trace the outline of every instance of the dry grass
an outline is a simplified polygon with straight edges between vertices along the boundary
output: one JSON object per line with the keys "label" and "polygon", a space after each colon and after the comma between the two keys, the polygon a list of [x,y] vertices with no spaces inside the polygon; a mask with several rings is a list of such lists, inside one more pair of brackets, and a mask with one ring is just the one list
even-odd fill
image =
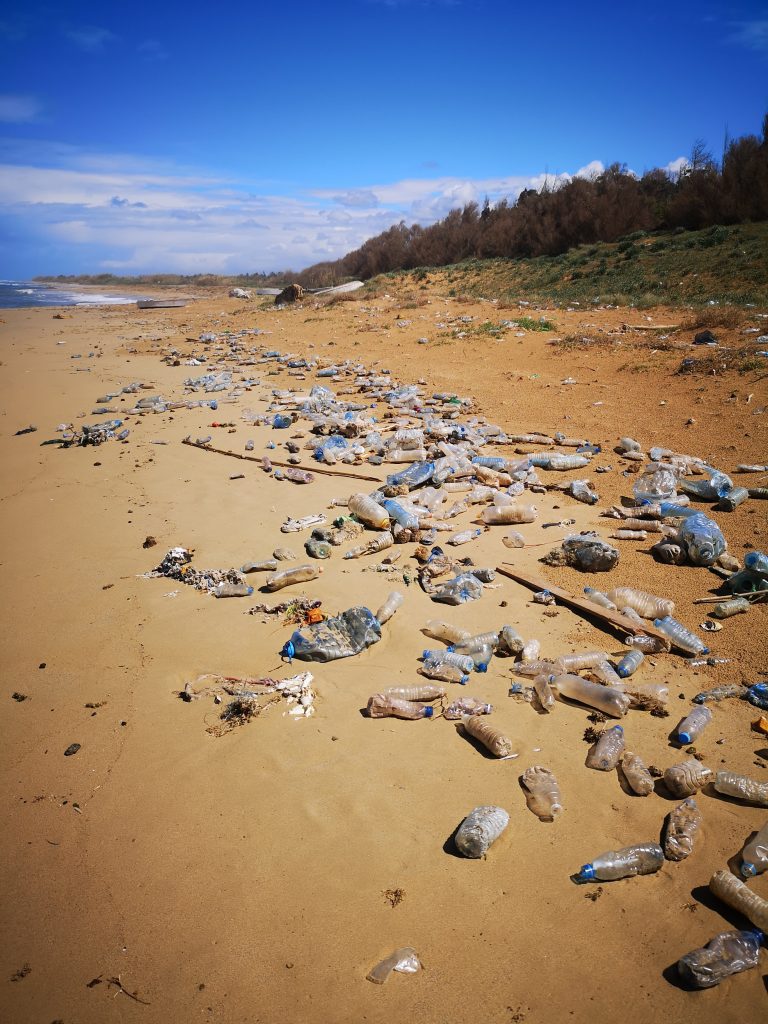
{"label": "dry grass", "polygon": [[688,330],[701,330],[717,328],[738,328],[745,324],[750,318],[749,311],[744,309],[732,306],[724,306],[720,307],[706,307],[696,311],[682,320],[681,327]]}
{"label": "dry grass", "polygon": [[[332,294],[328,297],[322,296],[318,296],[318,303],[324,307],[333,307],[345,303],[360,301],[360,296],[358,292],[340,292]],[[366,297],[370,297],[367,293]]]}
{"label": "dry grass", "polygon": [[754,347],[748,345],[735,348],[709,348],[700,355],[687,357],[683,359],[678,369],[677,374],[689,374],[716,375],[720,373],[731,372],[745,373],[760,370],[768,371],[768,360],[756,354]]}

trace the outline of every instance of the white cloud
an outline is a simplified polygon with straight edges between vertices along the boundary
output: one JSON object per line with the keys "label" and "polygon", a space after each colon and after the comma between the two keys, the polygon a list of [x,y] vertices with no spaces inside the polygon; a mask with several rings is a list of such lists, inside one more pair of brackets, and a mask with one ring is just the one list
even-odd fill
{"label": "white cloud", "polygon": [[103,50],[106,44],[117,38],[114,33],[104,27],[92,26],[81,26],[67,30],[63,33],[68,39],[85,52],[95,53]]}
{"label": "white cloud", "polygon": [[583,167],[576,171],[574,177],[590,180],[604,173],[605,167],[601,161],[597,160],[593,160]]}
{"label": "white cloud", "polygon": [[729,38],[730,42],[764,54],[768,54],[768,18],[733,23],[733,31]]}
{"label": "white cloud", "polygon": [[26,123],[35,121],[41,110],[41,106],[38,100],[31,96],[27,95],[3,94],[0,98],[0,122],[11,123]]}
{"label": "white cloud", "polygon": [[685,157],[681,156],[671,161],[662,169],[673,178],[677,178],[689,165],[689,160]]}

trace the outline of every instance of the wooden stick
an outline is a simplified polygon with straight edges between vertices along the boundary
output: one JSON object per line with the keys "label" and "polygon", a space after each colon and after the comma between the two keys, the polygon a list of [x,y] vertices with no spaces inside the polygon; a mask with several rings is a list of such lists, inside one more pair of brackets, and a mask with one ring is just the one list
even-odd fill
{"label": "wooden stick", "polygon": [[617,612],[607,609],[581,598],[574,597],[568,592],[542,579],[516,571],[512,571],[502,566],[497,566],[497,572],[536,591],[547,590],[565,605],[594,618],[601,620],[632,635],[647,635],[659,639],[668,645],[670,641],[668,635],[657,629],[653,625],[644,623],[641,625]]}
{"label": "wooden stick", "polygon": [[[271,464],[281,468],[295,468],[318,474],[342,477],[356,480],[373,482],[379,484],[383,482],[376,477],[360,474],[356,474],[345,471],[335,470],[314,466],[308,467],[298,466],[288,463],[269,459]],[[188,438],[184,438],[182,443],[201,450],[213,452],[242,460],[251,461],[261,464],[262,458],[256,457],[215,448],[209,445],[200,445]]]}
{"label": "wooden stick", "polygon": [[735,593],[714,598],[707,598],[695,599],[692,603],[697,604],[722,603],[729,600],[741,597],[749,598],[756,596],[764,595],[768,594],[768,589],[740,593]]}

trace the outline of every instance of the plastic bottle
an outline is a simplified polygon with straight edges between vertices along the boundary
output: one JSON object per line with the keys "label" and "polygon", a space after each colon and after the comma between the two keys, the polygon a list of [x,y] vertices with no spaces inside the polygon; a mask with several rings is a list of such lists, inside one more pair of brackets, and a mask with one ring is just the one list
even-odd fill
{"label": "plastic bottle", "polygon": [[768,555],[760,551],[753,550],[747,553],[744,558],[744,567],[768,579]]}
{"label": "plastic bottle", "polygon": [[[645,621],[634,609],[628,606],[619,607],[619,613],[625,618],[639,626],[645,628]],[[670,649],[668,643],[666,649]]]}
{"label": "plastic bottle", "polygon": [[641,650],[632,650],[623,656],[615,668],[618,676],[623,679],[632,676],[642,663],[645,657]]}
{"label": "plastic bottle", "polygon": [[500,653],[505,653],[513,655],[520,654],[523,650],[525,645],[524,641],[512,627],[508,625],[504,625],[499,632],[499,644],[497,650]]}
{"label": "plastic bottle", "polygon": [[390,593],[385,601],[376,613],[376,617],[382,625],[387,622],[403,604],[404,598],[400,592],[394,591]]}
{"label": "plastic bottle", "polygon": [[740,775],[732,771],[717,771],[714,784],[717,791],[724,795],[756,805],[768,807],[768,782],[759,782],[747,776]]}
{"label": "plastic bottle", "polygon": [[417,952],[413,947],[401,947],[377,964],[371,970],[365,978],[376,984],[384,984],[393,970],[402,973],[416,973],[421,967]]}
{"label": "plastic bottle", "polygon": [[506,757],[513,753],[513,743],[508,737],[488,723],[482,717],[466,716],[462,720],[462,724],[466,733],[483,744],[490,753],[497,757]]}
{"label": "plastic bottle", "polygon": [[466,716],[486,715],[492,713],[493,707],[491,704],[479,701],[471,697],[467,696],[458,699],[450,704],[443,712],[443,717],[449,720],[458,720]]}
{"label": "plastic bottle", "polygon": [[483,522],[489,525],[505,525],[534,522],[537,516],[537,508],[532,505],[524,505],[509,504],[505,505],[495,505],[485,508],[482,513]]}
{"label": "plastic bottle", "polygon": [[699,693],[692,698],[694,704],[703,704],[709,702],[716,702],[725,699],[735,697],[741,698],[745,697],[748,691],[747,687],[740,684],[726,684]]}
{"label": "plastic bottle", "polygon": [[763,932],[759,930],[734,930],[718,934],[703,947],[686,954],[677,963],[678,974],[685,983],[695,988],[702,989],[714,987],[726,978],[757,966],[759,958],[760,945],[764,938]]}
{"label": "plastic bottle", "polygon": [[664,501],[660,503],[660,511],[662,518],[678,518],[683,519],[695,514],[697,510],[694,508],[683,504],[679,501],[675,502],[669,501]]}
{"label": "plastic bottle", "polygon": [[425,663],[434,664],[442,663],[454,666],[458,668],[464,673],[471,673],[475,667],[475,665],[472,657],[468,655],[460,655],[450,651],[446,651],[425,649],[422,653],[422,657]]}
{"label": "plastic bottle", "polygon": [[485,856],[491,846],[505,830],[509,823],[509,814],[503,809],[499,807],[486,805],[477,807],[466,817],[457,830],[455,837],[455,844],[460,853],[469,858],[477,859]]}
{"label": "plastic bottle", "polygon": [[591,488],[586,480],[575,480],[570,482],[568,493],[575,499],[583,503],[590,505],[596,504],[599,500],[599,495]]}
{"label": "plastic bottle", "polygon": [[665,785],[672,795],[678,798],[685,798],[693,795],[713,778],[713,771],[694,759],[690,758],[665,770],[663,777]]}
{"label": "plastic bottle", "polygon": [[656,596],[643,591],[627,587],[617,587],[608,592],[608,596],[620,608],[627,606],[634,609],[638,614],[647,619],[652,619],[656,617],[672,615],[675,607],[673,601]]}
{"label": "plastic bottle", "polygon": [[422,632],[429,637],[447,643],[453,644],[458,643],[470,637],[470,633],[465,630],[441,620],[429,620],[422,628]]}
{"label": "plastic bottle", "polygon": [[637,441],[630,437],[622,437],[619,442],[619,445],[623,451],[641,451],[641,445]]}
{"label": "plastic bottle", "polygon": [[669,697],[669,688],[662,683],[620,680],[614,687],[624,693],[627,693],[632,698],[647,698],[653,701],[657,701],[662,704],[667,704]]}
{"label": "plastic bottle", "polygon": [[245,583],[239,583],[223,581],[216,586],[212,592],[216,598],[240,597],[253,595],[254,588]]}
{"label": "plastic bottle", "polygon": [[454,665],[448,664],[443,661],[428,661],[423,663],[419,671],[426,677],[447,682],[453,682],[465,685],[469,680],[470,676]]}
{"label": "plastic bottle", "polygon": [[483,648],[490,648],[493,652],[499,645],[499,634],[493,630],[488,632],[467,637],[459,641],[452,644],[451,649],[461,654],[470,654]]}
{"label": "plastic bottle", "polygon": [[654,791],[654,780],[640,756],[626,750],[621,759],[621,769],[627,783],[634,793],[639,796],[647,796]]}
{"label": "plastic bottle", "polygon": [[587,599],[592,603],[610,610],[617,610],[617,605],[603,592],[592,587],[584,587],[584,593]]}
{"label": "plastic bottle", "polygon": [[749,490],[741,486],[736,486],[721,496],[716,508],[721,511],[732,512],[750,497]]}
{"label": "plastic bottle", "polygon": [[590,863],[583,865],[574,881],[581,883],[589,881],[611,881],[633,876],[649,874],[659,870],[663,863],[664,857],[661,847],[655,843],[648,842],[601,854]]}
{"label": "plastic bottle", "polygon": [[655,619],[653,625],[668,636],[673,646],[693,655],[698,656],[709,653],[709,648],[698,637],[670,615]]}
{"label": "plastic bottle", "polygon": [[383,696],[400,700],[423,702],[428,702],[440,699],[446,695],[446,691],[445,687],[428,684],[423,684],[418,686],[404,687],[392,687],[382,691]]}
{"label": "plastic bottle", "polygon": [[569,674],[551,675],[547,681],[561,697],[565,697],[587,705],[613,717],[624,717],[630,705],[630,698],[625,694],[615,689],[583,679],[579,676]]}
{"label": "plastic bottle", "polygon": [[246,574],[257,572],[273,572],[277,570],[278,564],[278,560],[274,559],[270,559],[257,562],[247,562],[240,568],[240,572]]}
{"label": "plastic bottle", "polygon": [[624,730],[619,724],[602,732],[598,739],[591,747],[586,758],[586,766],[593,769],[603,771],[611,771],[616,767],[625,749],[625,743]]}
{"label": "plastic bottle", "polygon": [[382,501],[382,506],[392,521],[407,529],[417,529],[419,525],[419,518],[417,514],[399,500],[389,498]]}
{"label": "plastic bottle", "polygon": [[659,638],[645,635],[628,636],[623,641],[625,645],[642,652],[647,655],[665,652],[669,650],[670,644],[664,641]]}
{"label": "plastic bottle", "polygon": [[740,867],[740,871],[743,878],[748,878],[764,872],[768,869],[768,821],[745,846],[742,853],[742,863]]}
{"label": "plastic bottle", "polygon": [[527,768],[520,778],[524,789],[527,806],[540,820],[550,822],[562,811],[561,795],[555,775],[548,769],[538,765]]}
{"label": "plastic bottle", "polygon": [[363,544],[355,547],[346,552],[342,557],[346,560],[354,559],[365,555],[378,553],[394,545],[394,539],[392,533],[388,530],[386,530]]}
{"label": "plastic bottle", "polygon": [[378,529],[387,529],[390,523],[389,516],[384,508],[377,502],[369,496],[361,493],[354,493],[348,500],[348,510],[360,520],[368,525]]}
{"label": "plastic bottle", "polygon": [[539,658],[541,647],[540,640],[533,638],[525,642],[521,652],[521,662],[533,662]]}
{"label": "plastic bottle", "polygon": [[722,533],[715,522],[702,513],[697,513],[684,520],[679,529],[679,541],[686,548],[689,560],[692,564],[700,566],[709,566],[714,564],[718,558],[726,549],[726,543]]}
{"label": "plastic bottle", "polygon": [[609,655],[603,651],[591,651],[593,652],[576,653],[563,655],[554,660],[555,674],[570,672],[578,672],[591,667],[607,659]]}
{"label": "plastic bottle", "polygon": [[478,528],[476,529],[463,531],[454,535],[448,539],[448,543],[454,546],[459,546],[470,542],[482,534],[482,530]]}
{"label": "plastic bottle", "polygon": [[748,612],[751,606],[750,601],[744,597],[740,597],[718,603],[710,612],[712,617],[718,619],[725,619],[733,616],[737,614]]}
{"label": "plastic bottle", "polygon": [[274,592],[292,584],[308,582],[317,578],[321,575],[323,570],[321,566],[307,564],[295,567],[270,575],[265,582],[263,589],[269,592]]}
{"label": "plastic bottle", "polygon": [[290,415],[276,414],[272,421],[272,425],[273,429],[285,429],[292,426],[293,421]]}
{"label": "plastic bottle", "polygon": [[712,718],[712,713],[710,709],[705,706],[696,706],[680,723],[677,728],[677,741],[682,745],[688,745],[694,742],[703,732],[711,722]]}
{"label": "plastic bottle", "polygon": [[589,674],[604,684],[608,686],[620,689],[621,685],[621,679],[617,674],[610,663],[606,661],[602,661],[588,670]]}
{"label": "plastic bottle", "polygon": [[369,718],[395,717],[414,720],[424,718],[432,717],[434,710],[431,706],[391,697],[381,693],[377,693],[370,698],[366,707]]}
{"label": "plastic bottle", "polygon": [[639,503],[652,503],[674,499],[677,491],[677,475],[671,467],[658,464],[650,464],[644,470],[633,487],[633,493]]}
{"label": "plastic bottle", "polygon": [[695,837],[702,823],[702,816],[693,797],[689,797],[671,811],[667,818],[664,839],[664,852],[668,859],[678,861],[685,859],[692,853]]}
{"label": "plastic bottle", "polygon": [[768,932],[768,901],[762,898],[752,891],[739,879],[729,871],[721,870],[714,873],[709,883],[709,887],[711,892],[729,906],[741,913],[753,924],[764,932]]}
{"label": "plastic bottle", "polygon": [[555,698],[548,681],[548,674],[540,673],[534,678],[533,687],[535,692],[542,707],[546,711],[550,711],[555,703]]}

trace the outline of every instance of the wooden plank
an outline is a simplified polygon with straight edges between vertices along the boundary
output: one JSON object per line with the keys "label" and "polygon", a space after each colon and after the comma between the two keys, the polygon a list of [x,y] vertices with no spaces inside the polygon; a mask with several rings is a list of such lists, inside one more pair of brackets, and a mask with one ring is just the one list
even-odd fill
{"label": "wooden plank", "polygon": [[[272,465],[282,468],[292,468],[299,469],[316,474],[347,478],[354,480],[370,482],[382,485],[382,481],[379,478],[362,474],[356,474],[345,471],[328,469],[316,466],[301,466],[275,460],[270,458],[269,460]],[[255,462],[261,464],[262,458],[215,448],[209,445],[198,444],[189,438],[184,438],[182,443],[201,450],[220,454],[242,460]]]}
{"label": "wooden plank", "polygon": [[567,591],[540,578],[502,567],[497,565],[497,572],[536,591],[547,590],[565,605],[607,623],[632,635],[647,635],[663,641],[669,646],[670,641],[669,637],[649,623],[641,625],[619,613],[602,607],[582,598],[575,597]]}

